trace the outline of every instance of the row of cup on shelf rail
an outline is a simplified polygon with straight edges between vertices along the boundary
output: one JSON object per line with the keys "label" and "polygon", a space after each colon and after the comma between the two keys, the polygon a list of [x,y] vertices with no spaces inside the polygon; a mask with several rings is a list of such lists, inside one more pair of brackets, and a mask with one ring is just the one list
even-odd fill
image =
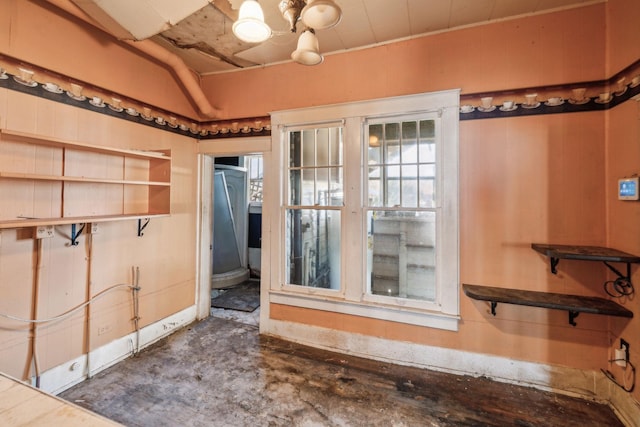
{"label": "row of cup on shelf rail", "polygon": [[[84,86],[74,83],[70,83],[69,89],[65,92],[69,97],[77,101],[84,101],[88,99],[90,104],[98,108],[102,108],[107,107],[116,112],[124,112],[129,115],[135,117],[139,116],[146,121],[152,121],[161,126],[167,125],[172,128],[178,128],[183,131],[188,131],[194,134],[199,134],[203,136],[233,133],[231,134],[242,133],[260,132],[264,130],[270,130],[270,125],[263,125],[261,121],[257,120],[250,124],[244,124],[241,127],[239,122],[235,122],[222,124],[211,124],[209,129],[195,123],[179,123],[177,117],[169,116],[168,118],[158,115],[154,116],[150,107],[142,107],[142,112],[133,107],[124,107],[120,98],[112,97],[107,102],[100,96],[96,95],[89,98],[83,94]],[[34,72],[24,68],[17,68],[18,74],[13,77],[16,82],[29,87],[34,87],[39,84],[33,78]],[[57,84],[53,82],[47,82],[42,84],[43,89],[52,93],[61,94],[65,91]],[[7,79],[6,69],[0,68],[0,79]]]}
{"label": "row of cup on shelf rail", "polygon": [[[461,105],[460,110],[461,113],[471,113],[476,109],[482,112],[489,112],[494,111],[497,107],[501,111],[507,112],[516,110],[519,104],[522,108],[529,109],[533,109],[539,107],[542,103],[537,99],[538,93],[524,94],[525,102],[518,104],[512,100],[504,100],[502,104],[497,106],[493,104],[493,97],[484,97],[480,98],[480,105],[477,107],[469,104]],[[634,88],[640,84],[640,74],[633,78],[629,84],[625,84],[626,79],[622,78],[618,80],[613,93],[609,91],[601,92],[598,96],[594,98],[596,103],[603,104],[609,103],[612,100],[614,95],[619,96],[625,93],[628,88]],[[572,104],[577,105],[586,104],[593,99],[586,96],[587,88],[576,88],[572,90],[572,96],[567,101]],[[565,99],[559,96],[553,96],[544,101],[544,105],[553,107],[564,104]]]}

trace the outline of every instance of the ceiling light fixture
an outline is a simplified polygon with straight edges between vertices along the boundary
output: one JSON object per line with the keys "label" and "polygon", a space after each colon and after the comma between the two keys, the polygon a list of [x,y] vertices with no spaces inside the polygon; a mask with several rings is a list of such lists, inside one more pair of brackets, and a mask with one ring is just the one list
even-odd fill
{"label": "ceiling light fixture", "polygon": [[[339,23],[342,17],[342,12],[339,6],[332,0],[281,0],[278,6],[281,14],[288,23],[292,33],[296,33],[298,21],[302,21],[306,28],[299,37],[297,48],[291,56],[294,61],[304,65],[315,65],[323,62],[323,57],[319,52],[318,40],[315,34],[315,30],[331,28]],[[260,43],[268,39],[273,34],[270,28],[264,21],[264,13],[256,0],[244,0],[240,7],[239,18],[233,25],[233,33],[241,40],[251,43]]]}
{"label": "ceiling light fixture", "polygon": [[272,32],[270,27],[264,21],[264,15],[261,7],[256,0],[245,0],[242,4],[239,10],[239,19],[233,24],[232,29],[233,33],[241,40],[250,43],[260,43],[265,41],[270,37]]}

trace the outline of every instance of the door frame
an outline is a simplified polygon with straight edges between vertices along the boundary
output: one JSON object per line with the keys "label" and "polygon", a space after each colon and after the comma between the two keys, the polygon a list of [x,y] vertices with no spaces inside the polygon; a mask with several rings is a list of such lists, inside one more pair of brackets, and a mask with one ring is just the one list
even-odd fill
{"label": "door frame", "polygon": [[[200,141],[198,145],[197,161],[198,167],[198,182],[197,189],[198,193],[196,255],[196,305],[197,319],[202,320],[210,315],[211,283],[212,266],[210,261],[213,242],[213,214],[212,207],[214,158],[225,156],[263,155],[263,177],[268,169],[267,160],[271,151],[271,136],[265,136],[261,137],[248,137],[234,138],[232,144],[228,143],[233,139],[226,138]],[[261,319],[268,317],[268,290],[270,286],[269,277],[261,274]],[[262,263],[265,264],[265,252],[263,248],[262,252]],[[263,242],[268,241],[264,237],[265,229],[263,226]],[[263,189],[268,186],[268,182],[264,181]]]}

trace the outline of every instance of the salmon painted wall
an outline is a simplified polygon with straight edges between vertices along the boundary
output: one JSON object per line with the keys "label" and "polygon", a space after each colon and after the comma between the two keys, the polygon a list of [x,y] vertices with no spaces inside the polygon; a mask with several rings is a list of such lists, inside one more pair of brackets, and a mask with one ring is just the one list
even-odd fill
{"label": "salmon painted wall", "polygon": [[[606,179],[605,183],[607,224],[607,243],[611,246],[627,252],[640,255],[640,202],[621,201],[617,199],[617,180],[640,173],[640,100],[628,102],[607,112],[606,117],[607,136],[606,149]],[[610,2],[608,6],[608,64],[612,73],[619,71],[627,63],[640,60],[640,2],[632,0]],[[635,318],[627,323],[613,323],[611,342],[613,348],[618,348],[622,337],[630,344],[630,359],[636,366],[640,366],[640,300],[637,296],[625,300],[625,306],[634,312]],[[635,266],[632,270],[632,280],[638,293],[640,279],[640,266]],[[625,373],[614,365],[609,368],[619,378],[625,377]],[[640,402],[640,390],[637,386],[633,396]]]}
{"label": "salmon painted wall", "polygon": [[210,99],[216,99],[226,118],[261,116],[273,111],[457,88],[461,88],[463,94],[505,89],[522,88],[604,79],[604,53],[605,39],[604,4],[597,4],[592,6],[469,28],[346,53],[327,55],[322,65],[311,67],[290,63],[238,72],[213,75],[203,77],[203,87]]}
{"label": "salmon painted wall", "polygon": [[[70,245],[71,225],[56,226],[54,238],[42,239],[42,250],[37,318],[42,319],[59,315],[113,285],[133,283],[132,267],[140,268],[140,326],[144,327],[193,305],[195,301],[195,255],[194,251],[196,198],[196,142],[192,139],[104,115],[5,89],[0,89],[0,128],[91,144],[130,149],[151,150],[172,149],[172,183],[174,190],[171,196],[171,216],[152,219],[141,238],[137,236],[137,222],[133,220],[100,223],[98,233],[88,238],[86,232],[80,235],[77,246]],[[132,295],[130,290],[119,290],[108,294],[91,305],[90,324],[86,323],[86,312],[82,310],[68,319],[38,326],[37,352],[42,372],[86,353],[87,345],[93,350],[134,331]],[[0,229],[0,313],[31,319],[34,288],[36,241],[32,236],[32,229]],[[0,371],[22,379],[29,378],[31,372],[29,329],[24,323],[0,318]],[[3,186],[2,204],[20,203],[20,194],[13,198],[9,187]],[[85,195],[89,203],[103,203],[104,192],[88,191]],[[42,165],[46,161],[41,150],[34,150],[34,155]],[[87,342],[86,327],[90,329]]]}
{"label": "salmon painted wall", "polygon": [[[558,276],[550,274],[547,260],[529,248],[532,242],[567,244],[602,245],[607,243],[605,198],[606,132],[604,112],[582,112],[565,114],[463,121],[460,125],[461,282],[563,293],[603,296],[602,285],[607,275],[603,265],[585,262],[562,262]],[[202,80],[206,92],[222,101],[224,114],[230,117],[260,116],[272,111],[456,88],[467,94],[594,81],[607,78],[606,20],[607,4],[601,3],[579,8],[474,27],[341,54],[327,55],[323,64],[315,67],[286,64],[234,73],[207,76]],[[566,312],[502,305],[496,318],[489,313],[488,304],[474,301],[461,294],[461,320],[459,332],[449,332],[275,304],[270,305],[270,318],[337,329],[373,336],[584,369],[598,369],[608,365],[611,328],[624,328],[628,321],[588,315],[581,316],[576,327],[569,326]],[[620,58],[617,68],[628,66],[638,58],[633,54]],[[633,3],[624,0],[607,2],[622,6]]]}
{"label": "salmon painted wall", "polygon": [[[3,0],[0,4],[0,54],[6,54],[26,63],[49,69],[62,75],[60,82],[64,88],[70,77],[133,99],[188,117],[199,117],[172,72],[163,65],[149,58],[141,56],[139,52],[133,49],[61,10],[43,1]],[[36,72],[35,80],[39,80]]]}

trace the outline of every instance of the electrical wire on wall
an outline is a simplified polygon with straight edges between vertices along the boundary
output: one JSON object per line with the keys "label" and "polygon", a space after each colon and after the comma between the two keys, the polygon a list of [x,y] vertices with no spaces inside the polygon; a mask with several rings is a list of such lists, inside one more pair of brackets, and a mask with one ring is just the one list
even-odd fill
{"label": "electrical wire on wall", "polygon": [[[60,321],[72,315],[81,310],[113,291],[123,288],[128,288],[133,291],[134,307],[135,312],[138,313],[138,292],[141,288],[137,285],[123,284],[117,284],[103,290],[84,302],[56,316],[41,319],[37,319],[37,293],[35,296],[32,311],[34,319],[29,319],[23,318],[0,312],[0,317],[20,322],[31,324],[32,348],[32,360],[34,364],[34,368],[36,377],[36,387],[40,387],[40,373],[36,347],[36,326],[40,324],[50,323]],[[37,276],[34,280],[34,289],[37,290],[36,285],[40,279]],[[38,253],[41,252],[41,243],[37,243]],[[41,259],[41,254],[36,256]],[[137,320],[136,322],[136,328],[138,328]],[[41,238],[36,241],[40,242]]]}
{"label": "electrical wire on wall", "polygon": [[[625,359],[613,359],[608,361],[610,363],[621,362],[625,362],[625,366],[623,368],[623,374],[622,383],[619,382],[612,373],[608,370],[601,369],[601,372],[610,380],[616,385],[625,391],[629,393],[633,392],[635,387],[636,371],[635,366],[629,361]],[[630,376],[630,385],[627,385],[627,377]]]}

